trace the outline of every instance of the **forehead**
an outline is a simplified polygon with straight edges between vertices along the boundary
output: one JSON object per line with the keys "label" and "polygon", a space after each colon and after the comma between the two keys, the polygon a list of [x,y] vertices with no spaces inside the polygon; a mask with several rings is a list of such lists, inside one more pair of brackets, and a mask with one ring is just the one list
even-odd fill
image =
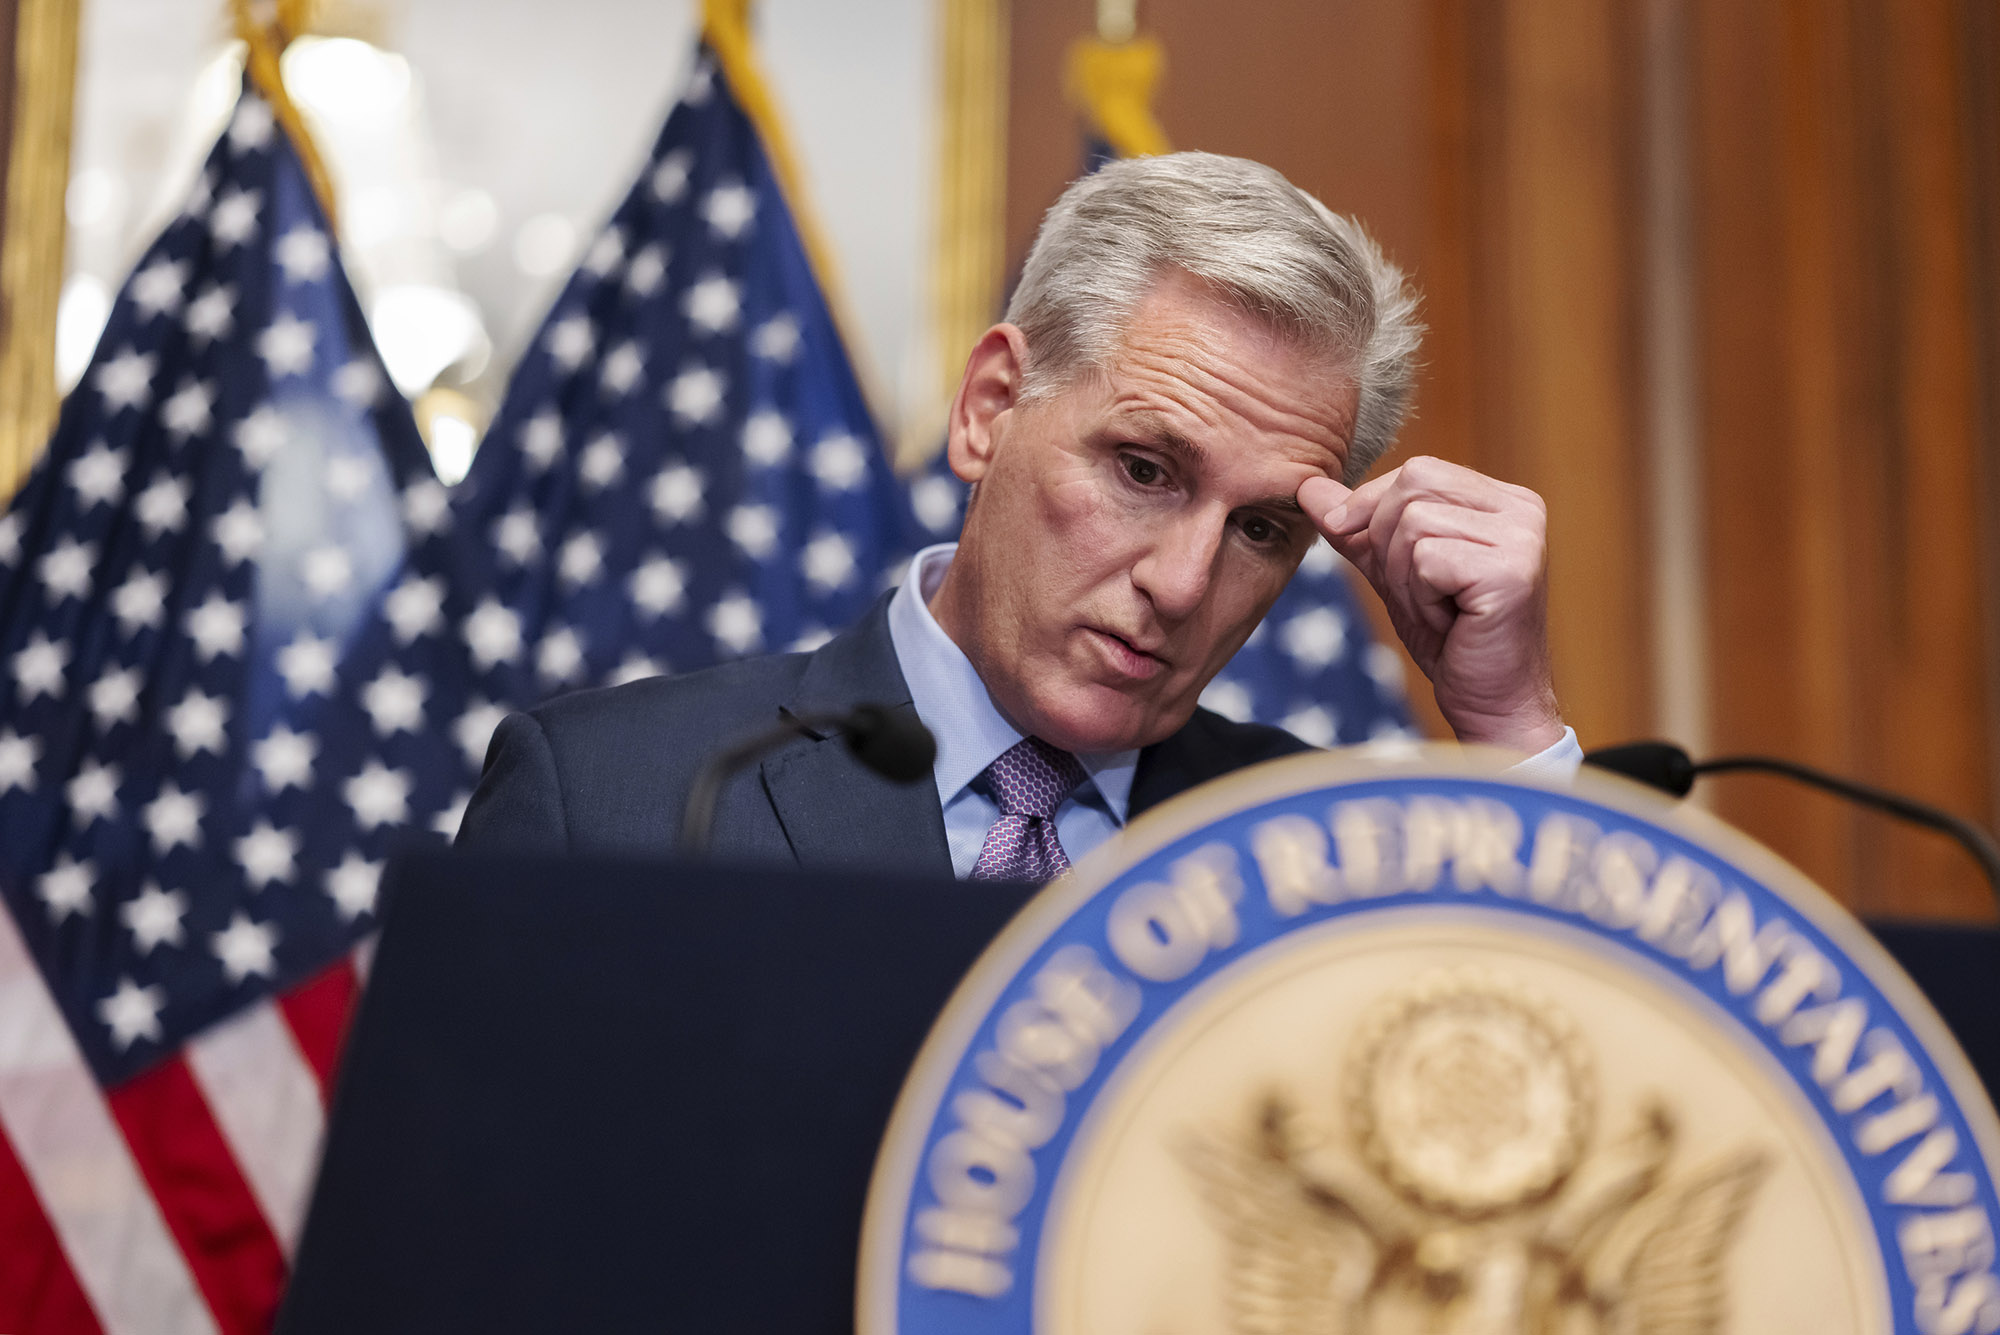
{"label": "forehead", "polygon": [[1290,337],[1182,274],[1164,277],[1133,312],[1111,357],[1097,378],[1096,408],[1124,425],[1199,451],[1233,445],[1232,454],[1256,442],[1337,476],[1347,456],[1358,399],[1354,378],[1344,361]]}

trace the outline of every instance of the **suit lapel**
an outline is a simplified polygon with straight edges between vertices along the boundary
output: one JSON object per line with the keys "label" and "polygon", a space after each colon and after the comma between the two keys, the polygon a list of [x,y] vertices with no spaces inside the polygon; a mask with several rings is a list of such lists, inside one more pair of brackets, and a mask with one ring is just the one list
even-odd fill
{"label": "suit lapel", "polygon": [[[775,813],[801,866],[895,864],[950,875],[951,864],[936,787],[927,778],[908,785],[896,785],[867,770],[854,758],[840,734],[816,732],[766,759],[761,776]],[[854,627],[814,652],[784,713],[799,716],[847,712],[859,704],[874,703],[915,711],[889,635],[886,596]]]}

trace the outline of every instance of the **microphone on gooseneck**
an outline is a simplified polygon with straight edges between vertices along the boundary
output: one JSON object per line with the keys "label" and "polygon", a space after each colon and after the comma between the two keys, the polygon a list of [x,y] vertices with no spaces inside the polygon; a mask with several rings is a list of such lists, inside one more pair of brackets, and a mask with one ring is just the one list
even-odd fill
{"label": "microphone on gooseneck", "polygon": [[743,766],[797,737],[840,731],[849,750],[866,768],[896,783],[910,784],[930,774],[936,755],[935,739],[913,712],[876,704],[861,704],[845,714],[786,714],[778,725],[721,750],[704,764],[691,786],[684,812],[681,843],[684,852],[693,856],[707,852],[717,801],[723,782]]}
{"label": "microphone on gooseneck", "polygon": [[1957,815],[1899,794],[1778,758],[1752,755],[1728,756],[1695,763],[1683,748],[1664,741],[1644,741],[1597,749],[1584,755],[1586,764],[1631,778],[1675,797],[1684,797],[1701,774],[1728,772],[1762,772],[1780,775],[1951,836],[1978,862],[1996,896],[2000,898],[2000,846],[1987,831]]}

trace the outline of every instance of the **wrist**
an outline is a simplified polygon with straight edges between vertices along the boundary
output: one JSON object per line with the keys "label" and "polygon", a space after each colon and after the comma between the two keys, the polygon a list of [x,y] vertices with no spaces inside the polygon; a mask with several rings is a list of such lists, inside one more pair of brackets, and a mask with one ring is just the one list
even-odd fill
{"label": "wrist", "polygon": [[1551,691],[1539,698],[1503,710],[1455,708],[1440,699],[1439,706],[1456,739],[1463,744],[1495,747],[1526,755],[1538,754],[1563,739],[1567,728]]}

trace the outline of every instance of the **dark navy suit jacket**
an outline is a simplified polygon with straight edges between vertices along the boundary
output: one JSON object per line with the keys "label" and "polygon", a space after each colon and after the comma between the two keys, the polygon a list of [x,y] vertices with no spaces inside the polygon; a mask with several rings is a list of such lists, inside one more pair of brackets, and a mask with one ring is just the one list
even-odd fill
{"label": "dark navy suit jacket", "polygon": [[[496,732],[457,839],[460,848],[660,856],[676,852],[688,789],[706,758],[790,715],[844,713],[863,702],[914,709],[889,636],[886,595],[860,623],[814,652],[777,655],[731,663],[682,677],[655,678],[565,696],[505,720]],[[806,867],[861,866],[950,874],[951,866],[939,797],[933,782],[895,785],[860,766],[838,735],[817,733],[796,740],[732,777],[718,799],[710,851],[717,859],[790,862]],[[1252,763],[1309,749],[1305,743],[1278,728],[1234,723],[1199,709],[1181,731],[1140,753],[1129,804],[1132,816],[1202,782]]]}

